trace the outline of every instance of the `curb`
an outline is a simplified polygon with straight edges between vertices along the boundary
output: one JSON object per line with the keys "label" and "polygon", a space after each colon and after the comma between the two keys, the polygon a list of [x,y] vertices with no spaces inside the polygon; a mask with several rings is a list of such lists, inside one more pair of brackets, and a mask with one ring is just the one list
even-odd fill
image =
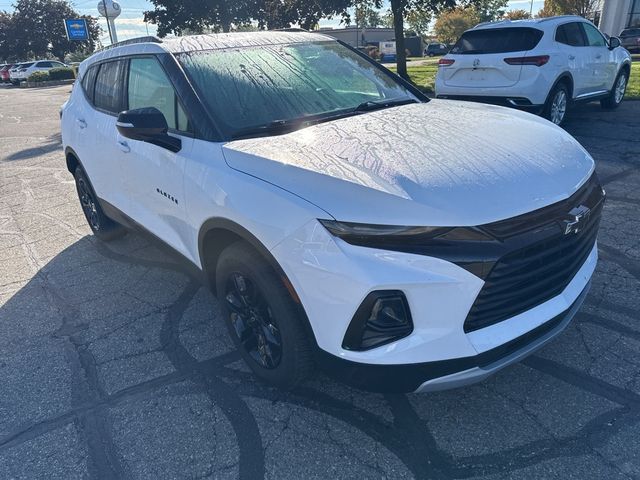
{"label": "curb", "polygon": [[75,79],[69,79],[65,80],[50,81],[38,82],[22,82],[20,85],[21,88],[29,88],[50,87],[55,86],[70,85],[75,83]]}

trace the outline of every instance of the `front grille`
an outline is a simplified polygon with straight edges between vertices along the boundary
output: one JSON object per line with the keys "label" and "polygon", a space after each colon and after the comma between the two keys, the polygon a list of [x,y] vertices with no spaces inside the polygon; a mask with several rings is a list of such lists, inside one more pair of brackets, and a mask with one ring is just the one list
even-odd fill
{"label": "front grille", "polygon": [[[560,294],[567,286],[588,257],[596,241],[604,196],[595,176],[569,199],[539,210],[509,220],[483,226],[484,230],[502,239],[507,244],[519,245],[498,259],[485,279],[485,283],[465,320],[464,331],[471,332],[498,323],[528,310]],[[565,234],[563,221],[571,209],[583,204],[592,210],[579,233]]]}

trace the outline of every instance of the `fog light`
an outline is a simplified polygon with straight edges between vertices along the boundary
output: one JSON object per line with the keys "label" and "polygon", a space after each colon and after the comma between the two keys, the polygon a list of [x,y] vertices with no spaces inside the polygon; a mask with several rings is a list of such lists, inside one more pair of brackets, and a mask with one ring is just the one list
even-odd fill
{"label": "fog light", "polygon": [[367,295],[354,316],[348,328],[343,341],[342,348],[349,350],[368,350],[397,340],[407,336],[413,331],[413,325],[409,308],[405,295],[401,291],[390,290],[386,291],[376,291]]}

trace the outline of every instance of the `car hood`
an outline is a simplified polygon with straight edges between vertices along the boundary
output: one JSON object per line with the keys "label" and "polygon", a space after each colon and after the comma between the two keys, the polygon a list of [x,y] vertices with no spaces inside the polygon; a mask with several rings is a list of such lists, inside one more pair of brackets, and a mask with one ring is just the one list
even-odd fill
{"label": "car hood", "polygon": [[428,103],[413,104],[381,110],[315,125],[285,135],[238,140],[225,144],[223,150],[229,166],[283,188],[321,208],[334,218],[343,221],[379,224],[449,226],[478,225],[508,218],[540,208],[567,198],[587,180],[594,168],[593,160],[577,141],[563,130],[536,116],[506,108],[463,102],[433,100]]}

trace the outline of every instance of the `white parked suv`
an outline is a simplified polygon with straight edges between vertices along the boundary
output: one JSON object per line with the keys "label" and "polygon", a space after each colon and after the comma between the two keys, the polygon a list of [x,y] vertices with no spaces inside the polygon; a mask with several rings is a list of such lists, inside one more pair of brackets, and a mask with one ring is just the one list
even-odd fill
{"label": "white parked suv", "polygon": [[567,109],[573,102],[599,100],[604,108],[615,108],[622,102],[630,73],[631,57],[628,51],[620,46],[620,40],[614,36],[607,40],[591,22],[576,16],[562,16],[531,20],[505,21],[481,24],[465,32],[448,54],[440,60],[435,85],[436,96],[440,98],[471,100],[508,105],[541,114],[558,126],[564,120]]}
{"label": "white parked suv", "polygon": [[500,107],[430,99],[366,56],[326,35],[299,32],[253,32],[130,41],[96,54],[80,64],[80,79],[61,112],[62,137],[68,170],[74,175],[81,205],[95,236],[108,241],[124,233],[123,226],[152,233],[196,267],[221,301],[229,331],[242,355],[259,379],[288,388],[303,380],[318,363],[355,386],[376,390],[427,391],[453,387],[477,381],[531,353],[564,329],[584,299],[597,261],[596,239],[604,198],[590,155],[565,131],[536,116]]}
{"label": "white parked suv", "polygon": [[17,65],[10,70],[10,82],[16,85],[23,81],[27,80],[31,74],[40,71],[48,71],[54,68],[58,68],[67,67],[64,63],[52,60],[41,60],[39,61],[22,63]]}

